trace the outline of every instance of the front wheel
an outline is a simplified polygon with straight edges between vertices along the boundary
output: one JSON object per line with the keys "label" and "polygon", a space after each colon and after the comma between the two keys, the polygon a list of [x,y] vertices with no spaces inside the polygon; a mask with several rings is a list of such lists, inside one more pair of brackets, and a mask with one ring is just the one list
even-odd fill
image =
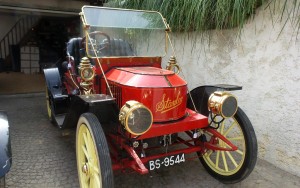
{"label": "front wheel", "polygon": [[[250,121],[242,109],[238,108],[237,112],[234,117],[226,119],[221,123],[217,131],[220,133],[236,146],[239,148],[234,151],[207,150],[204,154],[200,154],[200,160],[203,165],[210,175],[224,183],[236,183],[246,178],[253,170],[257,160],[257,142],[255,133],[252,125]],[[219,139],[215,137],[211,134],[206,132],[205,135],[205,141],[212,141],[219,147],[227,148],[229,147],[226,143]]]}
{"label": "front wheel", "polygon": [[76,147],[77,165],[80,187],[83,188],[97,187],[98,188],[110,188],[114,187],[113,174],[112,169],[112,165],[108,146],[105,135],[102,128],[100,123],[95,115],[91,113],[85,113],[80,116],[77,126],[76,141]]}

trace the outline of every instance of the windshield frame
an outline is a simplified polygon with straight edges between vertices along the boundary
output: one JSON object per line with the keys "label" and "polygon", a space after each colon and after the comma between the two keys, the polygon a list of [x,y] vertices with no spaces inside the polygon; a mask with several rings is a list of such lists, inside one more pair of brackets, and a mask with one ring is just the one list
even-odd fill
{"label": "windshield frame", "polygon": [[[166,20],[162,15],[160,12],[154,11],[143,10],[127,9],[116,8],[106,7],[88,6],[86,5],[82,7],[82,10],[79,15],[80,15],[82,23],[83,24],[82,27],[86,41],[86,45],[85,47],[86,53],[89,58],[125,58],[144,57],[152,57],[150,58],[157,57],[163,57],[167,54],[168,46],[168,42],[167,37],[168,33],[170,30],[169,26],[166,21]],[[155,13],[159,15],[160,15],[161,18],[165,28],[164,27],[165,37],[165,44],[164,51],[161,55],[155,56],[137,55],[131,56],[99,56],[96,52],[92,52],[97,55],[93,56],[89,53],[88,43],[87,40],[91,39],[90,38],[89,33],[89,29],[92,27],[98,27],[96,26],[92,26],[88,24],[87,25],[86,17],[84,14],[84,8],[107,9],[105,10],[117,10],[133,12],[144,12]]]}

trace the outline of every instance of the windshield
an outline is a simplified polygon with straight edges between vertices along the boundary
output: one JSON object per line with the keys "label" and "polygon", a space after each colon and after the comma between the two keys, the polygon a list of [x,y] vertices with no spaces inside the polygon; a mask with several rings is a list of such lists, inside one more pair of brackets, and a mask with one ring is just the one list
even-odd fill
{"label": "windshield", "polygon": [[87,53],[91,57],[109,57],[128,56],[151,57],[160,57],[165,55],[165,34],[166,26],[160,13],[151,11],[141,11],[121,9],[116,9],[88,6],[84,6],[82,9],[85,24],[89,26],[85,34],[86,38]]}

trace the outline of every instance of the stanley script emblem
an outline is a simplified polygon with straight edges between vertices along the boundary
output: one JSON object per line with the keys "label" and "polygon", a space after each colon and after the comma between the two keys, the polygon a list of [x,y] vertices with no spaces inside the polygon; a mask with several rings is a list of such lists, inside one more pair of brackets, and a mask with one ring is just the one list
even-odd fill
{"label": "stanley script emblem", "polygon": [[173,100],[172,100],[168,97],[166,97],[166,94],[163,94],[162,100],[156,104],[156,112],[159,112],[164,113],[177,107],[182,103],[183,99],[183,97],[180,97],[180,93],[178,93],[177,98]]}

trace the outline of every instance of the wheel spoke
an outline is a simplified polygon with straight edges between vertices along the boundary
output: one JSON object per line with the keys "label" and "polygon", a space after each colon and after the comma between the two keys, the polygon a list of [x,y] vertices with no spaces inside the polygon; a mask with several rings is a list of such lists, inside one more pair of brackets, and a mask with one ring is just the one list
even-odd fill
{"label": "wheel spoke", "polygon": [[219,147],[223,148],[224,146],[225,141],[224,143],[223,140],[219,139],[218,140],[219,143],[218,144]]}
{"label": "wheel spoke", "polygon": [[90,158],[89,154],[91,153],[90,147],[89,149],[89,144],[87,136],[88,133],[83,133],[84,145],[86,147],[88,155]]}
{"label": "wheel spoke", "polygon": [[231,152],[226,151],[226,153],[236,168],[238,166],[235,160],[230,153]]}
{"label": "wheel spoke", "polygon": [[225,136],[223,133],[224,133],[224,127],[225,129],[224,120],[221,124],[221,128],[220,133],[224,135]]}
{"label": "wheel spoke", "polygon": [[244,153],[240,150],[237,150],[235,151],[241,155],[244,155]]}
{"label": "wheel spoke", "polygon": [[227,139],[231,141],[236,140],[244,140],[244,137],[242,136],[237,136],[239,137],[227,138]]}
{"label": "wheel spoke", "polygon": [[89,184],[90,178],[90,176],[86,176],[86,183]]}
{"label": "wheel spoke", "polygon": [[93,169],[96,175],[99,175],[100,174],[99,170],[97,166],[93,166]]}
{"label": "wheel spoke", "polygon": [[90,134],[89,133],[89,132],[86,133],[87,141],[88,141],[87,144],[89,145],[93,142]]}
{"label": "wheel spoke", "polygon": [[226,136],[236,124],[235,120],[226,131],[223,135],[224,136]]}
{"label": "wheel spoke", "polygon": [[93,144],[93,140],[90,133],[88,131],[86,134],[89,145]]}
{"label": "wheel spoke", "polygon": [[87,134],[87,145],[86,143],[87,150],[89,154],[90,159],[88,160],[92,162],[93,162],[95,158],[95,155],[94,144],[90,134],[88,132]]}
{"label": "wheel spoke", "polygon": [[96,176],[93,176],[92,181],[93,179],[93,185],[95,185],[91,187],[94,187],[100,188],[101,187],[100,182],[99,176],[98,175],[94,175]]}
{"label": "wheel spoke", "polygon": [[225,169],[226,172],[228,172],[228,167],[226,157],[224,151],[221,151],[223,162]]}
{"label": "wheel spoke", "polygon": [[225,142],[223,142],[223,146],[222,144],[223,148],[228,148],[232,149],[232,146],[231,146]]}
{"label": "wheel spoke", "polygon": [[101,184],[98,174],[96,177],[95,175],[95,179],[98,181],[96,181],[97,187],[102,187]]}
{"label": "wheel spoke", "polygon": [[83,133],[84,144],[87,145],[88,141],[87,140],[87,133]]}
{"label": "wheel spoke", "polygon": [[86,157],[86,159],[89,159],[90,157],[88,154],[88,152],[84,145],[82,145],[82,149]]}
{"label": "wheel spoke", "polygon": [[217,169],[219,165],[219,161],[220,151],[217,151],[216,161],[215,166]]}
{"label": "wheel spoke", "polygon": [[91,155],[95,154],[94,153],[94,148],[95,150],[94,146],[94,143],[92,138],[90,134],[88,133],[87,132],[88,144],[89,149],[90,147]]}
{"label": "wheel spoke", "polygon": [[213,152],[214,151],[210,150],[206,153],[206,157],[209,157]]}
{"label": "wheel spoke", "polygon": [[213,135],[213,134],[207,131],[205,131],[205,135],[206,134],[210,137],[214,136]]}

